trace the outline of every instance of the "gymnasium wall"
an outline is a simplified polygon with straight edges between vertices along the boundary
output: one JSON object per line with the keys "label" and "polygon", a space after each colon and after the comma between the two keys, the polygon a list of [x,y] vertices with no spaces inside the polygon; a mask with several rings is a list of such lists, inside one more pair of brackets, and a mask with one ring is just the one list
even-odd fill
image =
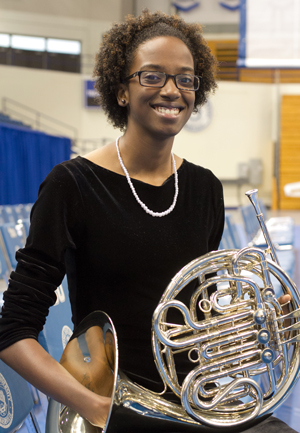
{"label": "gymnasium wall", "polygon": [[[221,179],[236,178],[238,174],[237,164],[246,163],[251,159],[261,159],[263,164],[263,182],[259,187],[260,195],[267,204],[271,204],[272,194],[273,153],[274,142],[279,134],[279,111],[281,94],[300,94],[300,84],[266,84],[231,82],[221,81],[216,94],[210,98],[211,116],[209,125],[200,132],[182,131],[175,141],[175,152],[191,161],[209,168]],[[9,97],[69,124],[78,129],[79,139],[97,139],[102,138],[115,139],[120,132],[108,124],[101,110],[89,110],[84,108],[83,95],[84,79],[92,77],[92,60],[97,49],[103,32],[111,26],[110,16],[107,20],[53,15],[23,11],[1,9],[4,0],[0,0],[0,25],[3,32],[77,39],[81,40],[83,53],[89,59],[82,74],[78,74],[5,66],[0,66],[0,103],[3,97]],[[225,205],[235,207],[238,203],[237,190],[235,186],[225,186]],[[122,3],[114,0],[116,20],[122,9]],[[251,185],[243,185],[242,191],[250,189]]]}
{"label": "gymnasium wall", "polygon": [[[237,163],[248,162],[251,158],[263,160],[263,184],[259,187],[261,195],[267,203],[271,203],[271,194],[273,162],[273,144],[277,134],[277,124],[279,93],[300,94],[300,85],[282,85],[278,88],[271,84],[261,84],[230,82],[220,82],[215,95],[211,97],[211,117],[210,124],[200,132],[191,132],[183,130],[175,140],[175,152],[188,159],[209,168],[220,178],[237,178]],[[100,110],[89,110],[83,107],[83,88],[84,76],[77,74],[64,73],[5,66],[0,66],[0,99],[5,96],[11,98],[78,128],[79,138],[89,139],[106,138],[115,139],[119,132],[106,122],[106,118]],[[228,185],[225,189],[226,203],[229,207],[237,204],[237,198],[236,187]]]}
{"label": "gymnasium wall", "polygon": [[[87,17],[78,17],[66,16],[62,14],[58,15],[34,12],[1,9],[1,0],[0,1],[0,28],[2,33],[12,33],[24,35],[50,37],[66,39],[72,39],[81,41],[83,73],[88,74],[92,74],[94,56],[97,51],[102,38],[102,34],[110,28],[113,21],[121,19],[121,13],[116,12],[121,10],[118,0],[113,0],[111,8],[113,8],[114,3],[119,4],[114,13],[115,18],[112,18],[113,14],[110,15],[111,19],[97,19],[97,14],[93,20]],[[106,16],[100,13],[100,17]]]}

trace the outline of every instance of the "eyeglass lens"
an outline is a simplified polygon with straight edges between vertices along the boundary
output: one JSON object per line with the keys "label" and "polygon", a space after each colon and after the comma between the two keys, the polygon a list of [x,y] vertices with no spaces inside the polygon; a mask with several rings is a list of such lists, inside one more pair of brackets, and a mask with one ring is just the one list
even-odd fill
{"label": "eyeglass lens", "polygon": [[[140,83],[142,86],[157,87],[162,87],[165,85],[168,75],[163,72],[154,72],[142,71],[140,75]],[[178,74],[174,76],[176,85],[179,89],[186,90],[197,90],[199,87],[199,78],[193,75],[189,74]]]}

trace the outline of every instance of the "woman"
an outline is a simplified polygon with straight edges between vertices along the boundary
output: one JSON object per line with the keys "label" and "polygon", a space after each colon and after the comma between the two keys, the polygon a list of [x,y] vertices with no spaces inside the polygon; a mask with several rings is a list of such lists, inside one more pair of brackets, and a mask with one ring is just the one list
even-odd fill
{"label": "woman", "polygon": [[31,231],[25,248],[17,252],[18,268],[12,274],[9,288],[5,294],[5,304],[1,321],[1,358],[43,392],[70,407],[94,424],[103,425],[109,408],[110,398],[96,395],[82,386],[60,365],[53,360],[38,344],[37,337],[43,326],[48,309],[55,301],[54,291],[67,272],[74,326],[92,311],[103,310],[113,319],[118,336],[121,368],[134,380],[154,390],[161,382],[155,367],[151,350],[151,320],[154,309],[172,276],[191,260],[211,250],[217,249],[222,235],[224,214],[222,190],[221,184],[209,170],[194,165],[171,153],[174,137],[180,132],[194,110],[206,101],[208,94],[217,87],[214,78],[216,63],[196,24],[187,24],[179,18],[146,11],[138,18],[129,17],[125,23],[116,25],[105,35],[95,66],[96,84],[102,106],[112,124],[125,133],[116,141],[89,154],[55,167],[41,186],[38,199],[31,214]]}

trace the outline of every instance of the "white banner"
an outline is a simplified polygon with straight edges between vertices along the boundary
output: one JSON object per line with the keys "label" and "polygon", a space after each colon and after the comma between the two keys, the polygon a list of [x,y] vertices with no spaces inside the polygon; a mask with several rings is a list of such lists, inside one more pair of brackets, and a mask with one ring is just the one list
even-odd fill
{"label": "white banner", "polygon": [[300,0],[241,0],[241,11],[240,41],[239,52],[239,58],[238,65],[248,67],[277,68],[300,68]]}

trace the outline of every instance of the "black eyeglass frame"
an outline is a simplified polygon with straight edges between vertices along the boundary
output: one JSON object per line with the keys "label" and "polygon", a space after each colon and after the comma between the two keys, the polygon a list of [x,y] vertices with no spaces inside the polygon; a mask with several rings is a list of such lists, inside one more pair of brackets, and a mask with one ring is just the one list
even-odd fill
{"label": "black eyeglass frame", "polygon": [[[174,75],[159,71],[146,71],[142,70],[144,71],[138,71],[123,79],[122,82],[123,83],[137,76],[139,77],[139,84],[144,87],[163,88],[165,85],[168,79],[171,78],[174,80],[175,85],[179,90],[188,91],[192,91],[196,92],[200,88],[200,84],[202,76],[198,76],[191,74],[174,74]],[[162,74],[165,76],[165,80],[163,84],[161,85],[149,85],[141,84],[141,74],[146,72],[147,73],[157,73]],[[186,88],[182,88],[178,87],[178,85],[176,81],[176,77],[179,76],[186,76],[184,75],[196,78],[198,81],[198,86],[196,89]]]}

